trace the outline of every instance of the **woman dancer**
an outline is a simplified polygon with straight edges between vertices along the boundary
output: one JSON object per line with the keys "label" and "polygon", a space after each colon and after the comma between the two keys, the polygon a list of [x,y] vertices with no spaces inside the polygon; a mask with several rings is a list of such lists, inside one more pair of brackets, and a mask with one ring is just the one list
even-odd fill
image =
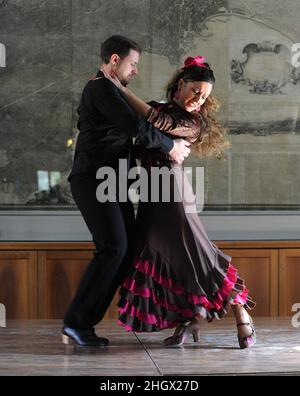
{"label": "woman dancer", "polygon": [[[155,150],[146,150],[137,145],[136,153],[141,160],[141,164],[150,176],[152,168],[165,166],[174,171],[175,183],[170,185],[170,201],[165,203],[160,194],[159,202],[140,202],[137,217],[137,247],[135,260],[120,291],[119,312],[119,323],[129,331],[150,332],[176,327],[174,334],[163,341],[165,346],[181,346],[191,333],[195,342],[199,341],[200,317],[210,321],[215,318],[220,319],[226,314],[231,306],[236,320],[240,348],[244,349],[254,345],[256,338],[252,320],[247,311],[256,305],[249,296],[243,280],[238,276],[237,271],[231,263],[231,257],[222,252],[207,236],[197,212],[191,187],[181,166],[176,164]],[[191,142],[193,151],[203,156],[215,155],[219,158],[228,145],[223,128],[213,116],[218,107],[216,99],[210,95],[215,80],[213,71],[202,56],[187,58],[183,68],[178,71],[167,87],[168,104],[152,102],[148,105],[138,98],[127,88],[122,86],[116,78],[108,77],[117,85],[133,108],[150,122],[173,138],[180,136]],[[179,202],[175,197],[179,190],[184,192],[184,198]]]}

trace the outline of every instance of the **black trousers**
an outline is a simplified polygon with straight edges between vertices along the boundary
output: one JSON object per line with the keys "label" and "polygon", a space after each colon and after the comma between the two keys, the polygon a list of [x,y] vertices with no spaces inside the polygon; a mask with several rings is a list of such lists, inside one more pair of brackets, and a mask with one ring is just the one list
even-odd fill
{"label": "black trousers", "polygon": [[99,183],[94,176],[88,177],[84,177],[78,175],[71,177],[71,189],[73,197],[92,235],[96,248],[93,258],[89,264],[82,278],[75,296],[66,313],[64,319],[64,323],[69,326],[80,329],[90,328],[100,322],[108,308],[119,286],[125,277],[133,258],[134,220],[135,222],[133,203],[129,201],[125,203],[115,202],[109,202],[99,203],[96,197],[96,190]]}

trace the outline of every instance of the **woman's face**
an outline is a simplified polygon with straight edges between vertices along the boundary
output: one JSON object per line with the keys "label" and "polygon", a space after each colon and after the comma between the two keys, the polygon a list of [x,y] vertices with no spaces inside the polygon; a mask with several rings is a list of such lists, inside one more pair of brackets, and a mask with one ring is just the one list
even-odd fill
{"label": "woman's face", "polygon": [[189,112],[195,111],[199,111],[201,106],[205,101],[210,94],[212,89],[212,84],[208,82],[200,81],[195,81],[187,82],[181,79],[178,84],[178,92],[176,100],[179,105],[184,109]]}

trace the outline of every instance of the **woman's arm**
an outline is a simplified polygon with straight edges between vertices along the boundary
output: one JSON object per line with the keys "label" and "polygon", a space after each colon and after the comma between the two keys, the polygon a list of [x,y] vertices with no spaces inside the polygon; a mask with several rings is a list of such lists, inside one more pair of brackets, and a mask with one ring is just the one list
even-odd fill
{"label": "woman's arm", "polygon": [[167,112],[162,108],[159,112],[154,108],[146,103],[126,87],[123,87],[121,90],[125,98],[134,110],[157,128],[162,131],[174,136],[186,138],[194,138],[198,136],[200,132],[200,120],[196,118],[197,116],[196,114],[195,118],[187,118],[183,116],[180,112]]}
{"label": "woman's arm", "polygon": [[170,135],[186,138],[194,138],[198,136],[200,132],[200,120],[196,118],[190,118],[185,117],[177,111],[173,114],[169,112],[165,112],[164,109],[158,111],[153,107],[149,105],[137,96],[129,89],[123,86],[117,78],[113,78],[105,74],[105,76],[109,79],[119,88],[126,100],[134,110],[157,128],[162,131],[166,132]]}
{"label": "woman's arm", "polygon": [[186,138],[193,138],[200,134],[200,120],[198,123],[196,118],[194,119],[187,119],[182,116],[178,114],[174,114],[165,112],[164,109],[158,111],[153,107],[149,105],[142,100],[126,87],[122,86],[120,89],[125,98],[134,110],[157,128],[162,131],[174,136]]}
{"label": "woman's arm", "polygon": [[121,86],[123,87],[121,90],[122,94],[126,97],[125,98],[132,108],[140,115],[146,119],[147,119],[149,114],[152,109],[152,107],[146,103],[141,99],[138,97],[131,91],[126,87]]}
{"label": "woman's arm", "polygon": [[158,129],[164,131],[170,135],[192,139],[196,138],[200,133],[200,119],[194,118],[186,118],[180,111],[168,112],[163,110],[159,111],[152,107],[146,119]]}

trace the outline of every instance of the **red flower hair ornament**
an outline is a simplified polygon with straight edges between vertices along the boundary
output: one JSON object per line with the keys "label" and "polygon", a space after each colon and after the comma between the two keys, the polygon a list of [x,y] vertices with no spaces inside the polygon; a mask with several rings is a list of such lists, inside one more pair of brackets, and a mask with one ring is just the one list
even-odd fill
{"label": "red flower hair ornament", "polygon": [[197,56],[195,57],[189,57],[185,60],[183,69],[184,69],[188,68],[192,66],[207,67],[207,65],[208,64],[204,63],[206,58],[202,56]]}

